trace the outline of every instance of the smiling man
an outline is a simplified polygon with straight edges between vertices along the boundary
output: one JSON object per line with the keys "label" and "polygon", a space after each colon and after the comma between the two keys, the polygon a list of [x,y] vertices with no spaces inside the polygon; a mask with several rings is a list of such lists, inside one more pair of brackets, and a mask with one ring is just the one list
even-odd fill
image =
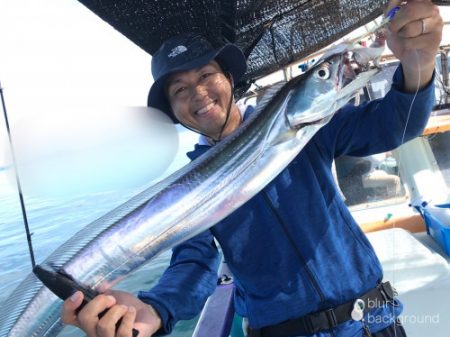
{"label": "smiling man", "polygon": [[230,73],[225,73],[216,61],[211,61],[205,66],[188,71],[180,72],[170,76],[167,82],[167,86],[166,95],[169,99],[174,116],[186,126],[191,129],[206,136],[212,144],[222,138],[227,136],[239,126],[242,120],[240,112],[233,99],[233,80]]}
{"label": "smiling man", "polygon": [[196,34],[187,34],[173,38],[162,45],[152,58],[152,70],[155,81],[152,86],[148,98],[148,105],[159,109],[169,115],[174,122],[180,122],[186,127],[204,135],[210,143],[214,143],[232,132],[240,125],[242,118],[233,96],[233,85],[244,73],[246,69],[246,59],[238,47],[231,43],[219,48],[213,48],[207,40]]}
{"label": "smiling man", "polygon": [[[258,194],[229,216],[208,230],[174,248],[171,263],[155,287],[139,293],[138,298],[130,294],[117,291],[98,296],[77,313],[83,297],[79,291],[64,303],[63,321],[80,327],[91,337],[131,337],[133,327],[140,331],[139,337],[159,336],[170,333],[177,321],[195,317],[201,310],[207,298],[215,289],[220,258],[214,238],[219,242],[226,260],[235,277],[234,302],[236,312],[248,319],[251,337],[291,337],[295,336],[370,337],[407,336],[397,319],[402,309],[389,283],[382,283],[383,275],[381,266],[370,244],[345,205],[335,184],[331,170],[332,160],[342,155],[365,156],[390,150],[420,134],[426,123],[434,102],[433,76],[435,57],[441,39],[443,23],[437,8],[431,2],[416,0],[403,5],[390,25],[388,44],[402,63],[394,76],[392,88],[385,98],[356,107],[345,106],[317,133],[288,167]],[[215,49],[201,34],[183,34],[166,41],[152,58],[153,83],[148,98],[148,105],[160,109],[172,119],[203,135],[202,140],[188,156],[194,160],[236,129],[246,117],[239,110],[233,98],[233,84],[244,74],[246,67],[245,58],[237,46],[230,44]],[[391,1],[389,7],[400,6],[401,1]],[[98,315],[106,309],[107,313],[99,320]],[[116,332],[116,325],[121,318],[121,324]]]}

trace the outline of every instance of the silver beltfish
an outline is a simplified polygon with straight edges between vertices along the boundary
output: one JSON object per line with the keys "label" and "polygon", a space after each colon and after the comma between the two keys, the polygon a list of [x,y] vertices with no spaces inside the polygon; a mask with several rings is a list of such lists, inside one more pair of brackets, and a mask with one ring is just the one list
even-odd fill
{"label": "silver beltfish", "polygon": [[[131,272],[160,253],[208,229],[242,205],[260,191],[292,161],[316,132],[330,120],[335,112],[345,104],[378,70],[364,64],[360,72],[355,73],[353,53],[348,46],[329,53],[306,73],[286,83],[274,85],[271,94],[267,94],[260,103],[258,110],[231,135],[196,160],[87,226],[62,245],[41,265],[45,268],[61,270],[82,284],[103,291],[111,287]],[[56,336],[62,328],[60,321],[62,302],[31,273],[18,287],[3,304],[0,313],[0,336],[29,337]]]}

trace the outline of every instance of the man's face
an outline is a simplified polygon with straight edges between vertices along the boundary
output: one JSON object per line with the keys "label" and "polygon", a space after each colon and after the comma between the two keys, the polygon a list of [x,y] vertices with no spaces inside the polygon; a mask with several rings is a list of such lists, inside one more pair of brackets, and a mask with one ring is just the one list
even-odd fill
{"label": "man's face", "polygon": [[[167,80],[166,92],[173,111],[178,120],[184,124],[210,137],[218,137],[226,120],[232,89],[230,81],[224,74],[216,61],[212,61],[205,66],[188,71],[175,73]],[[235,114],[233,102],[231,113]]]}

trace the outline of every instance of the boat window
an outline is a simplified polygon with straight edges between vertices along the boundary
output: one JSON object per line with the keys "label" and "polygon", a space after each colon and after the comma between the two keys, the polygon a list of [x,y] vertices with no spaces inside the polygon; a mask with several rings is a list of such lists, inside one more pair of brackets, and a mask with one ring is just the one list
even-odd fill
{"label": "boat window", "polygon": [[[399,65],[399,61],[393,61],[382,64],[382,70],[371,79],[363,90],[361,90],[358,97],[354,100],[354,104],[358,105],[367,101],[383,98],[391,88],[393,76]],[[439,75],[435,77],[435,106],[446,106],[449,102],[447,93],[445,88],[449,83],[444,83],[444,79],[442,77],[442,73],[447,70],[450,76],[450,58],[447,67],[441,65],[441,57],[439,54],[436,58],[436,70]]]}
{"label": "boat window", "polygon": [[392,80],[394,74],[397,69],[399,62],[392,62],[385,65],[382,72],[381,71],[372,78],[364,90],[366,96],[366,100],[370,100],[377,99],[384,97],[391,88]]}
{"label": "boat window", "polygon": [[447,132],[434,134],[430,136],[428,136],[428,140],[431,147],[438,166],[440,170],[448,188],[450,189],[450,152],[448,148],[450,143],[450,131]]}
{"label": "boat window", "polygon": [[408,197],[402,181],[398,174],[398,167],[397,162],[391,152],[387,152],[366,157],[341,156],[335,160],[335,165],[338,185],[347,206],[360,206],[365,208],[397,203],[404,202]]}
{"label": "boat window", "polygon": [[[448,54],[449,50],[445,51],[445,48],[436,58],[436,66],[435,70],[438,75],[439,76],[435,76],[435,89],[436,87],[435,96],[435,100],[436,98],[435,105],[438,106],[444,106],[442,107],[448,106],[449,100],[448,89],[445,89],[449,86],[450,66],[450,59]],[[447,60],[447,62],[444,61]]]}

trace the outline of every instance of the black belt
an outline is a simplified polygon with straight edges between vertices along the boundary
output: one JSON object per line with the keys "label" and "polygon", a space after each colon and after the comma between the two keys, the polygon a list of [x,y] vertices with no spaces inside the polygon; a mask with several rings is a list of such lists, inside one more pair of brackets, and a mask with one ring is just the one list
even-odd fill
{"label": "black belt", "polygon": [[381,283],[375,288],[369,291],[357,299],[343,304],[333,308],[310,314],[301,317],[258,329],[252,329],[249,337],[270,337],[303,336],[308,336],[313,335],[320,331],[332,329],[338,325],[352,319],[352,312],[355,308],[356,302],[364,302],[363,314],[368,313],[374,306],[378,306],[393,301],[396,295],[395,291],[389,282]]}

